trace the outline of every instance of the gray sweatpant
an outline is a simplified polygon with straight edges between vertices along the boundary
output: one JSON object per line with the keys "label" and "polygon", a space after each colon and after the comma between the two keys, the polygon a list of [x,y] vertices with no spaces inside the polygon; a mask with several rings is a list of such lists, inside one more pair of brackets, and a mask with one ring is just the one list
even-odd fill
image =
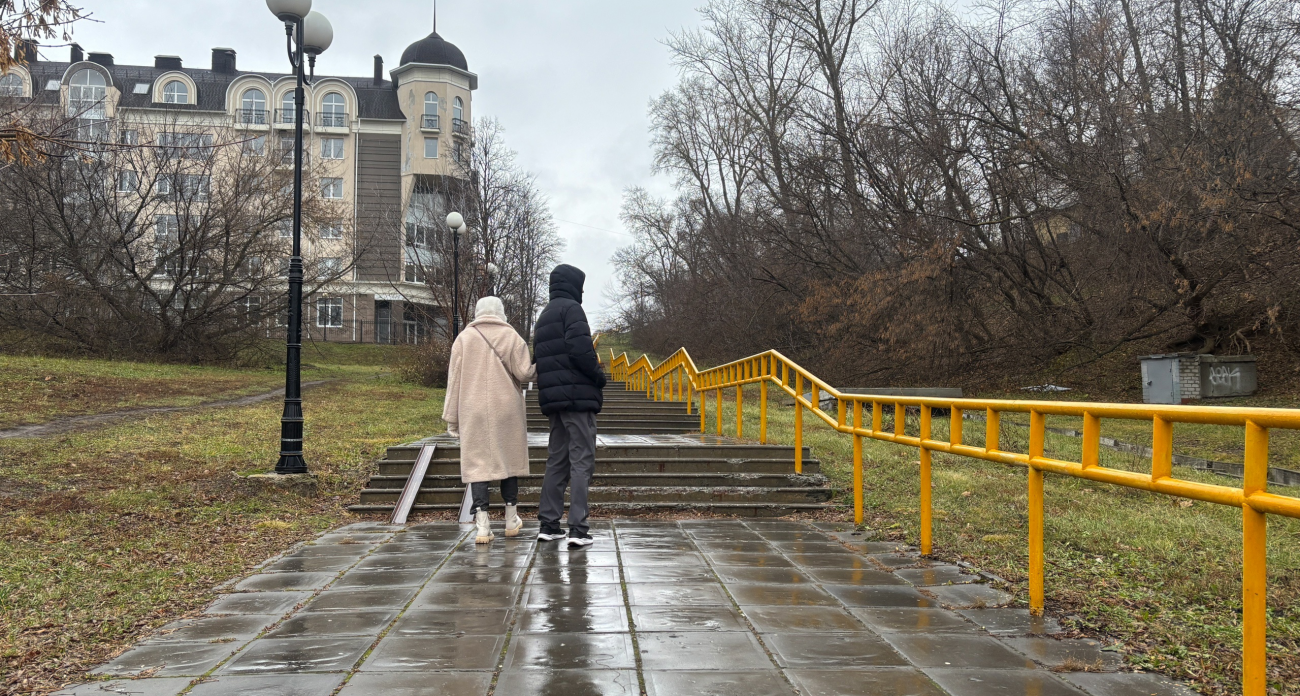
{"label": "gray sweatpant", "polygon": [[588,489],[594,474],[594,461],[596,441],[596,414],[592,412],[562,412],[549,416],[550,431],[547,462],[542,489],[538,517],[542,531],[557,531],[563,510],[565,489],[572,483],[568,518],[570,534],[580,533],[585,536],[588,532]]}

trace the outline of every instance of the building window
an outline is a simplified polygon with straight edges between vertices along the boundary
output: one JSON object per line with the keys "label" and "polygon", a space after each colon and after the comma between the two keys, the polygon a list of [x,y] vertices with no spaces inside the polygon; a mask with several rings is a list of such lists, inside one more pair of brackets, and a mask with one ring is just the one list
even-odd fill
{"label": "building window", "polygon": [[250,278],[255,278],[260,276],[262,272],[262,258],[258,256],[249,256],[244,259],[239,267],[241,275]]}
{"label": "building window", "polygon": [[187,174],[181,174],[178,178],[177,186],[175,187],[177,196],[186,200],[206,200],[210,192],[211,177],[207,175]]}
{"label": "building window", "polygon": [[261,298],[256,296],[248,296],[236,300],[236,309],[240,322],[246,325],[253,325],[261,323]]}
{"label": "building window", "polygon": [[343,178],[322,178],[322,197],[326,199],[343,199]]}
{"label": "building window", "polygon": [[133,129],[125,129],[120,132],[118,144],[126,146],[138,146],[138,131]]}
{"label": "building window", "polygon": [[283,278],[288,278],[290,274],[291,262],[291,258],[281,258],[279,260],[278,275]]}
{"label": "building window", "polygon": [[241,150],[243,154],[253,156],[262,156],[265,154],[266,142],[266,135],[259,135],[259,136],[245,140],[242,144]]}
{"label": "building window", "polygon": [[165,175],[160,175],[156,180],[154,186],[154,193],[161,198],[168,198],[173,195],[174,187],[174,182],[171,176]]}
{"label": "building window", "polygon": [[406,223],[407,237],[406,242],[407,246],[422,249],[428,249],[432,247],[435,238],[436,228],[431,226],[408,222]]}
{"label": "building window", "polygon": [[68,110],[69,116],[100,119],[106,118],[106,111],[105,104],[107,83],[102,73],[88,68],[80,70],[73,75],[69,83],[68,100]]}
{"label": "building window", "polygon": [[185,133],[163,132],[158,134],[158,145],[166,149],[165,152],[170,156],[185,159],[200,159],[205,157],[212,151],[214,140],[212,134],[204,133]]}
{"label": "building window", "polygon": [[266,115],[267,103],[265,93],[259,89],[254,88],[245,91],[241,98],[241,108],[239,114],[239,122],[244,124],[263,125],[267,124]]}
{"label": "building window", "polygon": [[339,328],[343,326],[343,302],[342,298],[323,298],[318,300],[317,305],[317,326],[324,328]]}
{"label": "building window", "polygon": [[323,159],[336,160],[344,159],[344,139],[340,137],[326,137],[321,139],[321,155]]}
{"label": "building window", "polygon": [[416,263],[407,263],[405,266],[404,280],[408,283],[426,283],[426,275],[424,267],[420,264]]}
{"label": "building window", "polygon": [[321,126],[342,128],[347,126],[346,105],[345,97],[337,92],[331,92],[325,96],[322,105],[322,112],[319,117]]}
{"label": "building window", "polygon": [[320,229],[320,239],[343,239],[343,226],[341,222],[331,222],[322,225]]}
{"label": "building window", "polygon": [[134,193],[138,188],[139,179],[138,174],[134,171],[125,170],[118,173],[117,190],[120,193]]}
{"label": "building window", "polygon": [[155,220],[155,234],[154,243],[156,258],[156,269],[159,274],[166,277],[175,277],[179,274],[180,266],[178,255],[179,239],[180,235],[178,215],[156,215]]}
{"label": "building window", "polygon": [[189,104],[189,95],[188,86],[183,82],[179,80],[172,80],[165,85],[162,93],[163,99],[163,103],[174,104]]}
{"label": "building window", "polygon": [[22,97],[24,93],[23,82],[22,77],[16,73],[12,73],[6,75],[0,76],[0,97]]}
{"label": "building window", "polygon": [[428,159],[437,159],[439,156],[439,142],[438,138],[432,138],[426,137],[424,140],[424,156]]}
{"label": "building window", "polygon": [[277,119],[278,123],[283,123],[292,124],[296,123],[296,112],[295,91],[290,91],[283,94],[279,115]]}
{"label": "building window", "polygon": [[438,95],[433,92],[427,92],[425,98],[425,105],[422,124],[422,128],[436,130],[440,128],[439,119],[439,110],[440,104]]}
{"label": "building window", "polygon": [[335,278],[339,276],[342,266],[340,257],[325,257],[320,259],[320,272],[322,277],[329,278]]}
{"label": "building window", "polygon": [[279,238],[292,238],[293,232],[293,225],[292,220],[282,220],[275,225]]}
{"label": "building window", "polygon": [[453,119],[456,121],[464,121],[464,108],[463,101],[460,97],[456,97],[453,102]]}
{"label": "building window", "polygon": [[453,158],[456,163],[463,165],[467,164],[465,157],[464,147],[462,142],[456,141],[453,147]]}

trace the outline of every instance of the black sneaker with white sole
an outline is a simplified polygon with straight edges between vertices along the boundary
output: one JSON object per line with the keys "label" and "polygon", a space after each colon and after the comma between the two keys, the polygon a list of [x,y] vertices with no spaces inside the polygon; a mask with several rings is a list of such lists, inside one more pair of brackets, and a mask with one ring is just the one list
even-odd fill
{"label": "black sneaker with white sole", "polygon": [[570,532],[567,543],[570,548],[583,547],[589,546],[594,543],[594,539],[588,534],[582,534],[574,532]]}
{"label": "black sneaker with white sole", "polygon": [[537,538],[540,541],[552,541],[562,539],[566,536],[565,532],[558,529],[552,530],[542,530],[538,533]]}

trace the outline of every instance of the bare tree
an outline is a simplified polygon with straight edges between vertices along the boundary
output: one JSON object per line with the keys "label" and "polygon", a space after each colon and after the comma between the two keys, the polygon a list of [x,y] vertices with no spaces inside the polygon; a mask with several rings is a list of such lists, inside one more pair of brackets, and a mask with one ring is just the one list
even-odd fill
{"label": "bare tree", "polygon": [[[459,259],[462,317],[471,317],[476,299],[494,292],[504,299],[511,323],[525,336],[530,336],[537,312],[547,299],[544,291],[549,273],[563,247],[545,199],[538,189],[534,177],[517,166],[516,153],[506,146],[503,128],[494,119],[482,119],[476,125],[473,143],[459,158],[457,176],[444,178],[433,190],[417,193],[408,214],[407,255],[407,280],[424,281],[445,325],[450,326],[453,303],[454,243],[443,221],[449,210],[463,213],[469,233],[460,240]],[[489,263],[498,269],[494,277],[488,273]]]}
{"label": "bare tree", "polygon": [[[111,120],[97,122],[88,137],[99,142],[94,148],[68,148],[29,164],[12,166],[0,176],[0,205],[7,213],[0,221],[0,324],[19,335],[36,335],[80,351],[101,354],[128,354],[190,359],[222,359],[234,356],[267,334],[284,305],[292,179],[284,153],[268,149],[264,138],[229,129],[157,122],[142,134],[137,125]],[[355,256],[346,214],[331,201],[307,197],[304,231],[330,230],[308,244],[308,294],[349,273]],[[316,173],[308,167],[308,191],[313,189]]]}
{"label": "bare tree", "polygon": [[652,104],[657,167],[676,176],[680,196],[670,204],[629,192],[624,219],[639,239],[615,257],[624,294],[622,321],[665,349],[685,344],[713,358],[776,345],[836,379],[859,381],[975,380],[1045,369],[1070,370],[1129,350],[1244,350],[1266,341],[1292,348],[1300,325],[1297,301],[1300,182],[1300,65],[1293,4],[1280,0],[1081,0],[994,4],[960,17],[940,6],[838,0],[714,0],[703,9],[704,27],[669,41],[682,75],[679,85]]}

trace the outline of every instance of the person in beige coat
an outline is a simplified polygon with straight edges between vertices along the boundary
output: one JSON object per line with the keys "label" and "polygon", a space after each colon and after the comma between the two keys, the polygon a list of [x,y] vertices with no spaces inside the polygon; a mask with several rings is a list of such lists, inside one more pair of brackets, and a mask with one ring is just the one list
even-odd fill
{"label": "person in beige coat", "polygon": [[478,300],[474,320],[460,332],[452,346],[443,419],[448,423],[448,433],[459,438],[462,482],[470,484],[477,532],[476,543],[488,543],[493,539],[488,514],[488,482],[500,481],[500,491],[505,503],[505,534],[509,537],[517,536],[524,525],[517,512],[518,494],[518,476],[529,474],[526,412],[522,388],[536,379],[536,370],[525,341],[507,321],[503,303],[499,298],[490,296]]}

